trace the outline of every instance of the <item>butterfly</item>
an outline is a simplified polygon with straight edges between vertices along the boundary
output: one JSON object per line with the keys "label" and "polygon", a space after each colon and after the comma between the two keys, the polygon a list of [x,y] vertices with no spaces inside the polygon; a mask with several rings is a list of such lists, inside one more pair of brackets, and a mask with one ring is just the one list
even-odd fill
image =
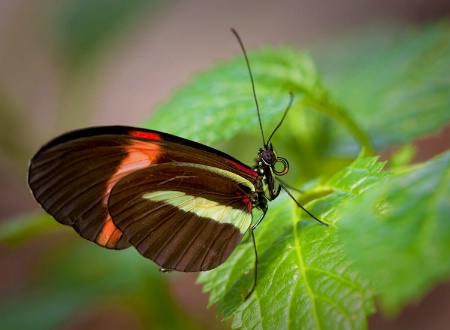
{"label": "butterfly", "polygon": [[[140,254],[156,263],[164,271],[198,272],[213,269],[225,262],[242,239],[245,233],[250,230],[253,242],[255,257],[254,283],[248,295],[255,289],[257,278],[257,265],[256,246],[253,231],[267,213],[268,201],[275,200],[283,188],[297,204],[317,221],[322,222],[302,207],[289,192],[285,185],[274,178],[287,174],[289,167],[288,160],[276,155],[270,140],[283,121],[292,102],[293,96],[280,122],[266,142],[262,130],[263,146],[258,152],[255,166],[248,166],[227,154],[203,144],[158,131],[124,126],[93,127],[74,131],[59,136],[41,147],[29,164],[28,183],[37,202],[60,223],[73,227],[80,236],[105,248],[121,250],[133,246]],[[259,119],[261,124],[253,79],[246,53],[241,40],[233,29],[244,53],[251,79]],[[252,212],[255,208],[262,210],[262,215],[253,223]]]}

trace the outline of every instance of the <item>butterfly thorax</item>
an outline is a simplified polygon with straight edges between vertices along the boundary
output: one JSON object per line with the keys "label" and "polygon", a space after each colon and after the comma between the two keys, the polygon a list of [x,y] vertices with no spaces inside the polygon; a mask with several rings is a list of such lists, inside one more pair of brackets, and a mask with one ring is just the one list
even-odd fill
{"label": "butterfly thorax", "polygon": [[[270,145],[260,149],[258,152],[257,162],[253,169],[259,175],[257,182],[255,186],[257,192],[264,196],[264,198],[268,200],[272,200],[276,198],[280,191],[280,186],[276,187],[275,180],[276,175],[280,176],[286,174],[289,169],[289,165],[286,159],[277,156],[273,148],[272,143]],[[274,167],[280,162],[283,166],[281,170],[278,170]]]}

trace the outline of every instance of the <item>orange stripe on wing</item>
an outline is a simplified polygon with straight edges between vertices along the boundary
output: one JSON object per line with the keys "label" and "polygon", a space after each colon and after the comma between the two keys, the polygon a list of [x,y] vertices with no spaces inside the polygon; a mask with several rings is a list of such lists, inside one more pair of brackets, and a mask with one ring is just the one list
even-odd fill
{"label": "orange stripe on wing", "polygon": [[109,215],[103,226],[101,232],[97,235],[96,242],[98,244],[105,247],[110,248],[114,248],[118,242],[122,235],[122,232],[116,227],[112,221],[110,216]]}
{"label": "orange stripe on wing", "polygon": [[[148,167],[157,162],[161,154],[161,148],[159,144],[140,141],[133,141],[132,144],[125,147],[128,153],[128,155],[122,161],[115,172],[108,181],[104,197],[102,202],[106,210],[107,208],[109,197],[112,189],[117,182],[124,177],[138,170]],[[116,245],[123,233],[114,225],[112,218],[108,216],[100,232],[97,236],[95,242],[101,246],[112,248]]]}

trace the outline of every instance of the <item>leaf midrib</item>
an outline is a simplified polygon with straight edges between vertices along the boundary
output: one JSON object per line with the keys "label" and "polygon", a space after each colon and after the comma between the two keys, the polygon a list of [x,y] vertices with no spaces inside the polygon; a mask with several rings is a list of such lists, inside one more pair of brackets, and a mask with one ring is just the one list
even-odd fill
{"label": "leaf midrib", "polygon": [[[298,224],[297,218],[295,213],[295,209],[293,205],[290,206],[293,230],[294,236],[295,248],[296,252],[301,275],[304,279],[307,290],[308,295],[310,299],[312,306],[312,312],[315,322],[317,326],[317,329],[321,329],[315,302],[314,298],[314,294],[309,283],[308,279],[306,275],[306,268],[301,250],[300,241],[299,237],[301,233],[298,230],[297,222]],[[289,304],[291,305],[292,301],[292,295]],[[289,316],[290,309],[288,311],[289,319],[290,321],[290,314]]]}

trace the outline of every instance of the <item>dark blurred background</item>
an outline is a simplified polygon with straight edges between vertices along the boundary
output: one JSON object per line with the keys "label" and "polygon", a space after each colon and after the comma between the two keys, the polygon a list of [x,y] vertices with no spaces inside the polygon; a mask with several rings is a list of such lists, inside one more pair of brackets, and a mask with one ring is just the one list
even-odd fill
{"label": "dark blurred background", "polygon": [[[237,28],[249,50],[267,45],[285,45],[306,50],[324,49],[327,43],[370,26],[386,22],[401,25],[417,25],[446,17],[450,12],[450,2],[446,0],[357,0],[251,1],[223,0],[218,1],[70,0],[1,0],[0,6],[0,221],[5,222],[22,214],[39,210],[26,185],[27,162],[41,145],[59,133],[85,126],[113,124],[136,125],[149,116],[156,105],[169,97],[174,89],[186,82],[197,72],[209,67],[218,61],[240,53],[238,44],[230,32],[230,27]],[[44,276],[42,264],[48,261],[53,246],[68,245],[67,241],[80,240],[71,230],[64,228],[50,235],[33,239],[25,245],[0,246],[0,306],[8,306],[8,299],[25,293],[35,280]],[[385,320],[379,315],[371,316],[370,323],[371,329],[445,329],[449,322],[450,286],[441,285],[421,301],[403,311],[396,320]],[[171,276],[167,294],[174,299],[167,305],[176,308],[192,328],[229,327],[229,323],[219,323],[213,308],[206,311],[207,297],[195,283],[195,273]],[[137,317],[132,305],[104,304],[82,310],[65,322],[69,329],[147,328],[160,323],[144,322]],[[424,138],[417,142],[423,159],[428,159],[450,138],[447,130],[440,135]]]}

